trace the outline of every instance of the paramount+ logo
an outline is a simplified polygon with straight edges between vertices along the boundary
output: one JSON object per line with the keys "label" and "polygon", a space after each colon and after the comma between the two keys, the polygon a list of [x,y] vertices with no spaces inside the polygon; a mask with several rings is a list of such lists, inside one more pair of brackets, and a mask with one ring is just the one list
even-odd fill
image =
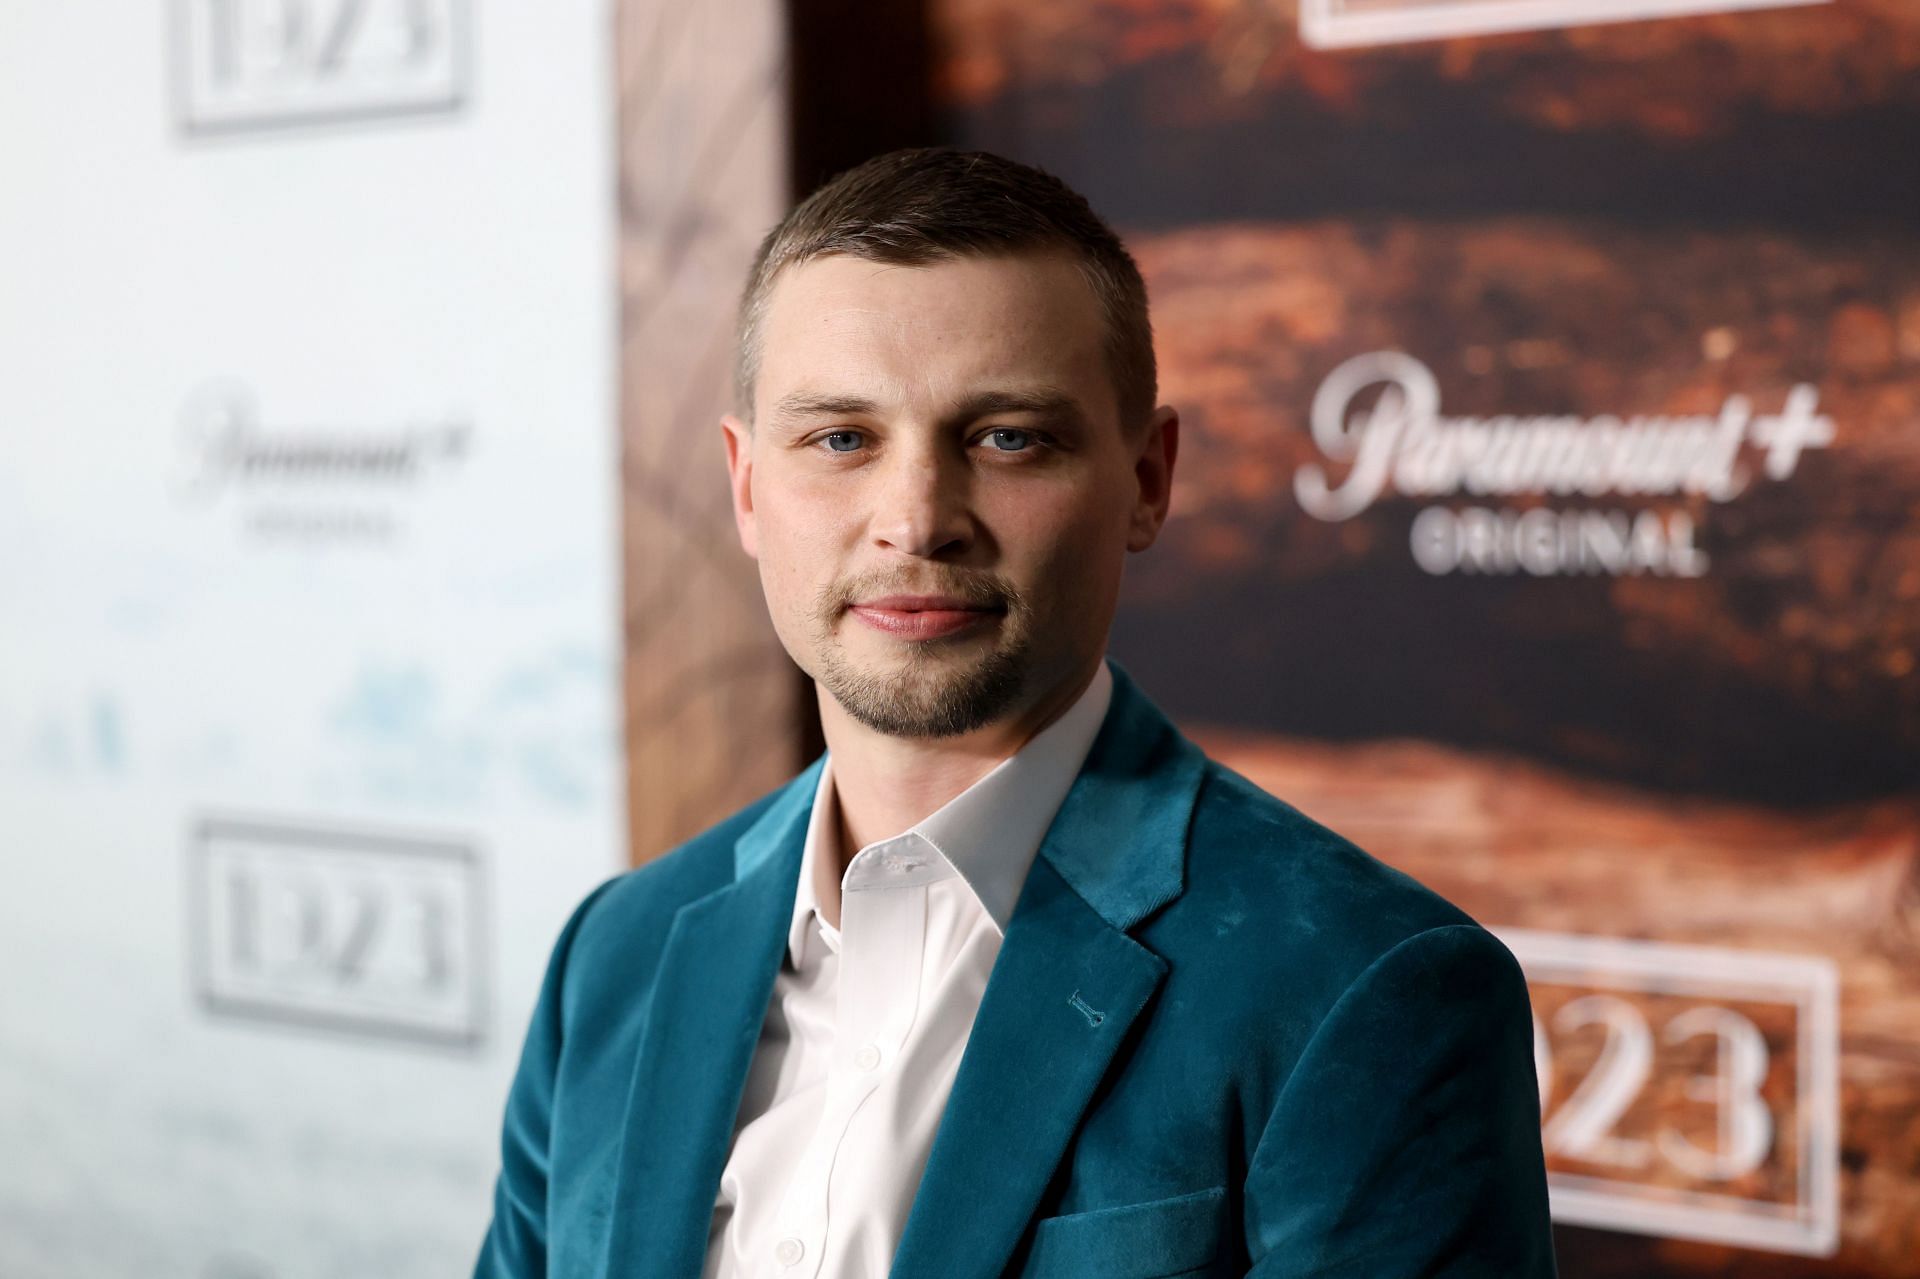
{"label": "paramount+ logo", "polygon": [[243,383],[221,381],[204,385],[190,395],[180,418],[178,459],[169,483],[173,498],[182,509],[207,509],[230,503],[237,509],[241,531],[251,544],[266,546],[349,546],[388,549],[405,535],[409,510],[464,469],[473,446],[473,425],[459,415],[424,416],[355,427],[328,422],[269,422],[252,389]]}
{"label": "paramount+ logo", "polygon": [[1791,387],[1777,411],[1762,413],[1746,395],[1729,395],[1716,413],[1692,415],[1555,415],[1447,416],[1442,413],[1438,383],[1424,363],[1402,352],[1382,351],[1355,356],[1332,371],[1317,390],[1310,411],[1310,434],[1324,461],[1302,465],[1294,472],[1294,495],[1307,515],[1337,522],[1360,515],[1383,497],[1505,499],[1498,504],[1428,505],[1413,518],[1409,547],[1416,563],[1429,574],[1634,575],[1703,576],[1711,563],[1697,543],[1694,517],[1677,505],[1688,499],[1716,504],[1736,500],[1756,482],[1790,480],[1806,452],[1835,442],[1835,421],[1818,411],[1818,388],[1805,383]]}

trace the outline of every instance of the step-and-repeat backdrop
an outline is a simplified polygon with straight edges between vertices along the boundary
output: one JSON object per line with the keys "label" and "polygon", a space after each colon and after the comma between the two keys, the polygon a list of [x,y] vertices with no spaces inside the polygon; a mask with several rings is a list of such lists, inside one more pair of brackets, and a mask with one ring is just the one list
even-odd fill
{"label": "step-and-repeat backdrop", "polygon": [[605,4],[481,5],[478,0],[170,0],[142,5],[0,5],[0,1060],[0,1273],[12,1279],[156,1275],[219,1279],[450,1275],[471,1267],[490,1208],[502,1104],[546,954],[568,909],[626,858],[621,753],[611,17]]}
{"label": "step-and-repeat backdrop", "polygon": [[1553,1201],[1565,1275],[1920,1276],[1920,251],[1920,7],[1894,0],[1774,7],[1737,0],[1270,0],[1252,5],[1186,0],[937,0],[932,21],[937,98],[949,139],[1045,164],[1085,191],[1135,247],[1152,294],[1165,398],[1185,410],[1174,519],[1162,544],[1135,562],[1113,649],[1216,757],[1457,900],[1503,936],[1530,972]]}
{"label": "step-and-repeat backdrop", "polygon": [[[0,1274],[273,1277],[459,1273],[486,1220],[500,1105],[547,949],[568,907],[629,854],[643,859],[791,771],[782,733],[742,742],[728,724],[782,722],[791,695],[731,536],[713,416],[724,403],[731,302],[754,240],[779,211],[784,74],[778,13],[758,0],[482,5],[479,0],[169,0],[105,19],[58,3],[0,8],[0,392],[0,1151]],[[1776,7],[1730,0],[932,1],[926,34],[944,134],[1050,166],[1126,232],[1152,287],[1166,397],[1186,410],[1175,522],[1134,569],[1114,651],[1213,754],[1463,904],[1506,937],[1532,976],[1542,1116],[1566,1275],[1920,1276],[1920,233],[1920,13],[1901,0]]]}

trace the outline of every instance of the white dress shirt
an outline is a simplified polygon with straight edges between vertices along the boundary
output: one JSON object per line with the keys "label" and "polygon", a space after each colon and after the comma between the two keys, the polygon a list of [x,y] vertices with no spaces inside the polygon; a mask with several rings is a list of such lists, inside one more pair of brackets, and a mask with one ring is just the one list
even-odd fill
{"label": "white dress shirt", "polygon": [[776,981],[743,1094],[710,1225],[705,1279],[883,1279],[891,1265],[1001,940],[1039,845],[1085,760],[1110,702],[1112,679],[1104,660],[1088,688],[1064,714],[969,788],[903,834],[867,845],[849,862],[841,882],[841,927],[833,928],[817,912],[822,882],[832,871],[838,814],[830,758],[822,768],[806,835],[785,959]]}

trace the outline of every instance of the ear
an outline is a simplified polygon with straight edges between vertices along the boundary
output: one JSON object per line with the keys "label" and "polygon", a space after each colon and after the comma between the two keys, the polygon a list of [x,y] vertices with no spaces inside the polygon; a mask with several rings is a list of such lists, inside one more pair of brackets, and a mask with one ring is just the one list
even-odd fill
{"label": "ear", "polygon": [[757,559],[757,530],[754,514],[751,483],[752,463],[752,431],[735,416],[729,413],[721,419],[726,451],[733,511],[741,545],[750,557]]}
{"label": "ear", "polygon": [[1144,551],[1154,543],[1169,513],[1172,480],[1178,449],[1180,423],[1177,411],[1170,406],[1161,406],[1155,410],[1142,440],[1140,453],[1133,466],[1138,488],[1127,544],[1128,551]]}

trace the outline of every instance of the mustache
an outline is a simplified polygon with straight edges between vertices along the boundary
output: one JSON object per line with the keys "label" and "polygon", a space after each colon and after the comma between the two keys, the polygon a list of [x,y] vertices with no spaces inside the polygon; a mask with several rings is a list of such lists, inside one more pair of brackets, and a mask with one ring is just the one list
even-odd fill
{"label": "mustache", "polygon": [[835,616],[859,601],[893,595],[936,595],[957,597],[973,607],[1011,611],[1024,604],[1024,598],[1018,590],[989,573],[953,573],[927,580],[888,574],[867,574],[837,581],[822,590],[821,611],[828,616]]}

